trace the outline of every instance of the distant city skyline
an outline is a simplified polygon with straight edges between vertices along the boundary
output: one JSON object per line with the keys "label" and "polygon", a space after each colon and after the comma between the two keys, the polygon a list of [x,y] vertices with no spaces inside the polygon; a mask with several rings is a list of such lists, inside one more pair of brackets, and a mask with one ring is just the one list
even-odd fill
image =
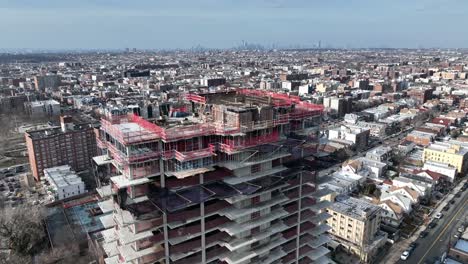
{"label": "distant city skyline", "polygon": [[319,1],[293,0],[228,0],[224,1],[208,0],[191,1],[187,0],[161,1],[142,0],[138,1],[106,0],[65,1],[61,0],[20,0],[10,1],[0,0],[0,31],[2,35],[0,49],[116,49],[134,48],[141,49],[188,49],[199,45],[208,48],[229,48],[242,45],[243,41],[268,47],[316,47],[320,41],[323,48],[331,47],[336,48],[464,48],[468,47],[468,36],[464,32],[464,25],[468,25],[468,18],[465,14],[468,9],[468,1],[458,0],[435,1],[431,0],[420,0],[408,1],[398,0],[389,2],[370,0],[349,1],[341,0]]}

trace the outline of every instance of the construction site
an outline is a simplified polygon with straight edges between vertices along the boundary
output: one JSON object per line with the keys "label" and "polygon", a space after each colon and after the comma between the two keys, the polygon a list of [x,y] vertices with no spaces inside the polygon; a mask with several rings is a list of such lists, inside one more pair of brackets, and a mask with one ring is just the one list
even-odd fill
{"label": "construction site", "polygon": [[147,120],[134,114],[114,114],[110,111],[102,120],[97,142],[111,168],[110,184],[97,189],[100,196],[99,205],[103,213],[111,213],[100,219],[106,229],[94,233],[88,238],[100,263],[112,264],[127,263],[139,264],[154,263],[219,263],[236,264],[259,263],[334,263],[328,257],[329,251],[326,246],[330,239],[325,233],[330,229],[324,222],[329,216],[324,209],[330,204],[325,198],[331,191],[316,188],[316,174],[302,162],[309,154],[304,148],[308,139],[313,140],[318,133],[324,107],[303,101],[299,97],[258,90],[238,89],[214,93],[183,94],[170,108],[170,112],[183,117],[166,117]]}

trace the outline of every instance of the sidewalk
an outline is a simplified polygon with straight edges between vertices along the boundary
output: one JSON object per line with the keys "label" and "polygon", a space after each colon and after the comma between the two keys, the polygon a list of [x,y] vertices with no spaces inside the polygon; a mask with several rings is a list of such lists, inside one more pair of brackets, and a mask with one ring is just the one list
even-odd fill
{"label": "sidewalk", "polygon": [[[410,243],[415,242],[418,238],[420,233],[428,227],[425,225],[421,225],[413,234],[410,238],[400,241],[394,244],[389,251],[384,262],[382,263],[389,264],[394,264],[399,260],[401,255],[403,251],[409,247]],[[449,202],[461,188],[466,181],[468,180],[464,179],[455,187],[454,187],[452,191],[439,201],[439,203],[436,208],[432,211],[430,215],[433,215],[442,211],[442,208],[449,203]],[[432,217],[431,220],[432,222]]]}

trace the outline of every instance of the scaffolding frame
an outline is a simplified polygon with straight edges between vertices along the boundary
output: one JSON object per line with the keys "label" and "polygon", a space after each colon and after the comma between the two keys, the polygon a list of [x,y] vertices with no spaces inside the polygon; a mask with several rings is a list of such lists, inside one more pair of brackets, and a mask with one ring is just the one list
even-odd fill
{"label": "scaffolding frame", "polygon": [[185,97],[186,100],[195,102],[205,104],[206,102],[206,98],[202,96],[196,94],[188,93],[190,94],[186,94]]}
{"label": "scaffolding frame", "polygon": [[[138,123],[143,129],[137,130],[139,131],[124,132],[114,125],[119,124],[131,123],[136,115],[132,114],[133,115],[127,116],[128,115],[118,118],[118,122],[115,123],[105,119],[101,119],[101,128],[112,137],[120,142],[125,145],[136,144],[147,141],[157,140],[159,134],[155,133],[149,127],[145,127],[146,124],[144,122]],[[146,122],[151,123],[145,120]]]}

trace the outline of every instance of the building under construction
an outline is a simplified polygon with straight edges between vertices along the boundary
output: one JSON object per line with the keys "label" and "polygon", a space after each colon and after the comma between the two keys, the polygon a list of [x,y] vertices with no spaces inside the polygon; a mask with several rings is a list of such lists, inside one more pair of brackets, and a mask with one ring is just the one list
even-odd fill
{"label": "building under construction", "polygon": [[324,233],[330,229],[324,222],[330,216],[323,210],[330,204],[322,198],[329,193],[325,190],[318,190],[315,181],[315,174],[301,166],[301,160],[306,153],[303,149],[304,140],[293,139],[289,136],[315,130],[320,124],[322,107],[301,100],[297,97],[257,90],[240,89],[221,93],[193,94],[181,95],[180,102],[171,106],[170,112],[186,113],[176,118],[168,117],[155,120],[147,120],[135,115],[108,115],[103,119],[98,141],[100,148],[106,148],[116,175],[111,178],[111,199],[99,202],[103,212],[114,211],[111,216],[102,219],[109,228],[99,233],[94,244],[101,249],[102,255],[101,261],[108,264],[127,263],[141,264],[150,263],[172,263],[176,264],[215,263],[241,264],[254,263],[334,263],[328,259],[326,245],[330,240]]}

